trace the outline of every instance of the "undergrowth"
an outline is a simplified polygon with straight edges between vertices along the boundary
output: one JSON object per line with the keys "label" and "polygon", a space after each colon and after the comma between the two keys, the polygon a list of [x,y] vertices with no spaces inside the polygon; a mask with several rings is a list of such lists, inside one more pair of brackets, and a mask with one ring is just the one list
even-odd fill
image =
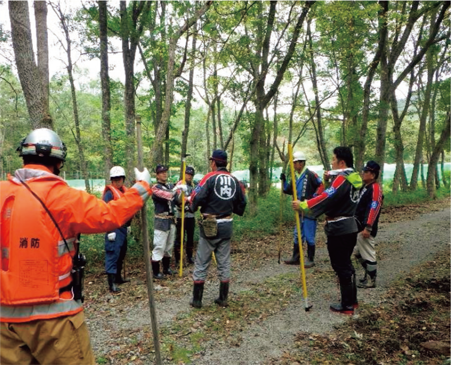
{"label": "undergrowth", "polygon": [[[249,212],[248,206],[243,217],[234,216],[234,232],[233,241],[240,242],[247,240],[253,240],[277,234],[280,228],[281,218],[282,216],[282,224],[290,226],[294,225],[295,218],[290,204],[292,196],[283,195],[281,199],[280,190],[272,187],[267,197],[259,199],[257,215],[252,217]],[[81,251],[86,255],[90,265],[88,265],[88,272],[95,272],[99,270],[103,267],[104,255],[104,234],[84,236],[82,236]],[[429,200],[425,189],[419,189],[411,192],[401,192],[397,194],[390,192],[384,193],[384,203],[383,207],[395,207],[403,205],[416,204],[426,204]],[[141,234],[137,231],[137,227],[133,227],[132,231],[132,235],[128,237],[128,248],[127,257],[130,262],[141,259],[143,255],[142,244],[133,238]],[[149,238],[151,245],[153,238],[153,226],[154,206],[150,199],[147,204],[148,218]],[[443,199],[450,196],[449,190],[445,188],[437,190],[438,199]],[[198,229],[196,227],[194,241],[197,242],[199,238],[198,233]],[[201,214],[197,211],[197,215]]]}

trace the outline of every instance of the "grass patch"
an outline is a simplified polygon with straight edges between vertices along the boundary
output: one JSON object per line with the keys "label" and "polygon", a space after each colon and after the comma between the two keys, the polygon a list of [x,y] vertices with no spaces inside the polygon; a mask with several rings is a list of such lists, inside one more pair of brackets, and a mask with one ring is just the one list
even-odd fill
{"label": "grass patch", "polygon": [[[426,203],[430,200],[425,189],[420,188],[414,191],[402,192],[395,194],[392,191],[384,192],[384,206],[390,207],[411,204],[419,204]],[[437,199],[444,199],[450,197],[450,190],[443,187],[437,190]]]}
{"label": "grass patch", "polygon": [[[377,307],[366,305],[359,309],[360,315],[358,319],[339,325],[334,332],[325,335],[313,334],[302,332],[297,335],[295,342],[297,350],[286,354],[281,359],[272,359],[271,364],[290,364],[294,363],[307,364],[407,364],[415,365],[426,364],[443,364],[449,355],[450,329],[449,315],[450,307],[449,250],[439,255],[432,261],[415,268],[408,276],[397,281],[383,297],[381,306]],[[436,349],[430,349],[431,344],[435,344]]]}

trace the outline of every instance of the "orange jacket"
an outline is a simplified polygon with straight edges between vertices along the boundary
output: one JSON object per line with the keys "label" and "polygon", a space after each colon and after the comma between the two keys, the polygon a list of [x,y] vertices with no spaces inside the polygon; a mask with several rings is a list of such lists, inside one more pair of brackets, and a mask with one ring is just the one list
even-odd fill
{"label": "orange jacket", "polygon": [[[100,233],[114,230],[127,222],[140,209],[151,194],[151,189],[145,181],[137,183],[125,193],[121,199],[112,201],[108,204],[85,192],[69,187],[65,181],[52,173],[42,165],[28,165],[21,169],[17,170],[14,177],[9,176],[9,181],[0,182],[0,241],[2,256],[0,275],[0,322],[25,322],[38,319],[45,319],[74,314],[82,310],[81,303],[72,299],[71,291],[59,291],[71,283],[72,258],[76,251],[76,238],[79,234]],[[53,222],[38,200],[21,184],[20,180],[25,181],[34,193],[39,196],[52,214],[69,246],[69,251]]]}
{"label": "orange jacket", "polygon": [[113,196],[113,199],[116,200],[122,197],[124,194],[128,189],[124,186],[120,189],[115,188],[112,184],[105,186],[104,191],[102,197],[104,197],[107,192],[107,191],[111,191]]}

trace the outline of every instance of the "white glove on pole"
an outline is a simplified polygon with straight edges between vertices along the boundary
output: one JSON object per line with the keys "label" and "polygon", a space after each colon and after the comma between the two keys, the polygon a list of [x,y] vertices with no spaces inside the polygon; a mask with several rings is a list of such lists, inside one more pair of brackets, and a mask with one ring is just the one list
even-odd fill
{"label": "white glove on pole", "polygon": [[188,190],[188,189],[187,185],[179,184],[181,185],[177,185],[171,190],[174,191],[182,191],[186,194]]}
{"label": "white glove on pole", "polygon": [[131,226],[128,226],[127,229],[127,234],[129,235],[131,232]]}
{"label": "white glove on pole", "polygon": [[141,172],[136,168],[134,168],[135,176],[136,181],[144,181],[148,183],[149,184],[151,184],[151,177],[149,172],[147,168],[143,168],[145,169]]}
{"label": "white glove on pole", "polygon": [[107,235],[109,241],[111,241],[111,242],[115,241],[116,237],[116,233],[114,232],[112,232]]}

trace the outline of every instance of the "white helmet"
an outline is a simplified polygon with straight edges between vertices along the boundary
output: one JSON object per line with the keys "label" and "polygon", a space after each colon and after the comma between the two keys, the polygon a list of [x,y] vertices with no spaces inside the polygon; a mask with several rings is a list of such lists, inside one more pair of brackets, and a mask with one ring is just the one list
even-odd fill
{"label": "white helmet", "polygon": [[66,147],[57,134],[52,130],[45,128],[39,128],[29,133],[27,137],[22,140],[19,147],[17,149],[21,156],[33,155],[41,157],[50,157],[65,161],[67,151]]}
{"label": "white helmet", "polygon": [[122,167],[118,166],[115,166],[111,168],[110,173],[110,179],[117,177],[124,177],[126,176],[125,171]]}
{"label": "white helmet", "polygon": [[306,157],[304,153],[302,152],[295,152],[293,155],[293,162],[300,161],[306,161]]}

